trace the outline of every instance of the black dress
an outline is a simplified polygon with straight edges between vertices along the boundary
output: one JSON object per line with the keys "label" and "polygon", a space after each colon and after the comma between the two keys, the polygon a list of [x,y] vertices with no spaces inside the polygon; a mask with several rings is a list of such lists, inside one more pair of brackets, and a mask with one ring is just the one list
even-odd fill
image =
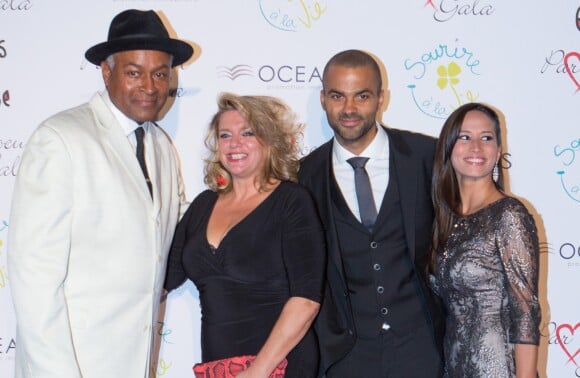
{"label": "black dress", "polygon": [[[192,203],[178,226],[169,257],[165,289],[171,290],[179,286],[189,277],[197,287],[200,295],[202,320],[201,337],[203,362],[241,355],[255,355],[262,347],[288,299],[295,296],[321,302],[326,254],[323,230],[316,212],[314,203],[306,189],[295,183],[282,182],[266,199],[227,233],[217,248],[211,247],[206,237],[208,220],[218,197],[216,193],[208,190],[200,194]],[[318,369],[318,343],[312,328],[287,357],[288,363],[286,377],[315,377]]]}

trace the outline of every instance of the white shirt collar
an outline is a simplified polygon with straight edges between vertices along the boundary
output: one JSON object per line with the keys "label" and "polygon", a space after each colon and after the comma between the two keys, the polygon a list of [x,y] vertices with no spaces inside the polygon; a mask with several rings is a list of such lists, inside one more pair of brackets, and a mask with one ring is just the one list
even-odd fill
{"label": "white shirt collar", "polygon": [[[101,93],[102,98],[114,115],[121,127],[125,135],[128,136],[132,135],[137,127],[139,126],[135,121],[129,118],[120,110],[115,106],[106,90]],[[146,132],[148,129],[148,122],[146,122],[141,125],[145,128]]]}
{"label": "white shirt collar", "polygon": [[[388,159],[388,137],[386,131],[377,122],[375,126],[378,130],[374,138],[371,142],[358,156],[362,156],[381,160]],[[337,162],[344,163],[350,158],[356,156],[357,156],[342,146],[334,136],[333,147],[334,160]]]}

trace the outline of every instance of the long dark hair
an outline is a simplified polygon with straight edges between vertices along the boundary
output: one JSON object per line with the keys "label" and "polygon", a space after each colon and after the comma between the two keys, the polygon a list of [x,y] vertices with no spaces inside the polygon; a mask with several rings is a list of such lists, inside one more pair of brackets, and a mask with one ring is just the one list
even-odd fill
{"label": "long dark hair", "polygon": [[[493,122],[498,146],[501,152],[502,143],[500,123],[498,115],[492,108],[484,104],[474,102],[465,104],[456,109],[446,120],[441,130],[436,149],[432,182],[432,196],[435,212],[435,219],[433,227],[432,250],[433,256],[432,263],[436,254],[446,243],[451,227],[452,214],[460,214],[461,200],[458,182],[451,161],[451,154],[460,133],[462,124],[467,113],[475,110],[484,113]],[[494,169],[494,184],[498,190],[504,192],[504,177],[500,158]]]}

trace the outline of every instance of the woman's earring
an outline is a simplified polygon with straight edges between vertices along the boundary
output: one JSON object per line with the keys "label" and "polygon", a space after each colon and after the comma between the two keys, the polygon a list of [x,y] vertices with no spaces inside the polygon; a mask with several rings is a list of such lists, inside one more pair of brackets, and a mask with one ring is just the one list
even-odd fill
{"label": "woman's earring", "polygon": [[499,160],[498,160],[495,165],[492,172],[492,176],[493,180],[497,182],[497,181],[499,177]]}

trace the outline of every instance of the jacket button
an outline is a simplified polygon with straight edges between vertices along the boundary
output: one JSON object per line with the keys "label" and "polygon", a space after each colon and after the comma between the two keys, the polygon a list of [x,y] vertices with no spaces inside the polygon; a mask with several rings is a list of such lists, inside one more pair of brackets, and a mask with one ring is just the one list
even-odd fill
{"label": "jacket button", "polygon": [[377,291],[380,295],[381,294],[384,292],[384,287],[380,286],[377,287]]}
{"label": "jacket button", "polygon": [[383,309],[382,307],[380,311],[382,315],[386,315],[388,314],[388,310],[385,306]]}
{"label": "jacket button", "polygon": [[374,241],[373,240],[370,244],[370,246],[372,249],[376,249],[378,247],[378,243]]}
{"label": "jacket button", "polygon": [[375,271],[379,271],[381,269],[381,265],[377,263],[376,262],[373,266],[373,268]]}

